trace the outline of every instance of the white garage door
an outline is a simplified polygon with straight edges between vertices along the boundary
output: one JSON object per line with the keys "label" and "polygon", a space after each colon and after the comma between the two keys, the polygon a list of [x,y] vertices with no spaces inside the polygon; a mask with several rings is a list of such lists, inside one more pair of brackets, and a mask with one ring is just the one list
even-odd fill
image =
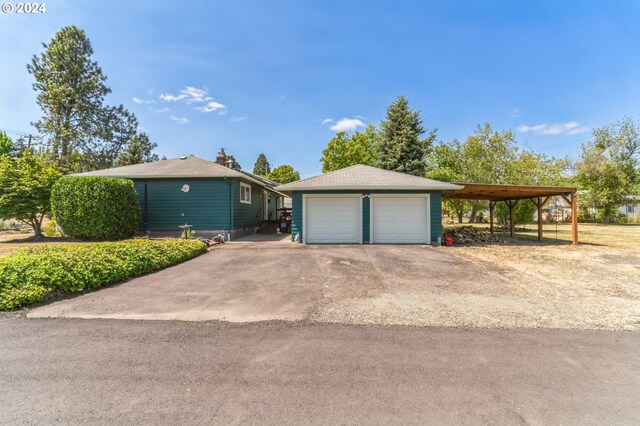
{"label": "white garage door", "polygon": [[371,207],[372,243],[430,243],[429,219],[429,196],[377,196],[371,195]]}
{"label": "white garage door", "polygon": [[303,230],[306,243],[361,243],[360,233],[361,215],[360,210],[361,196],[350,196],[348,197],[306,197],[304,206],[305,218],[303,221]]}

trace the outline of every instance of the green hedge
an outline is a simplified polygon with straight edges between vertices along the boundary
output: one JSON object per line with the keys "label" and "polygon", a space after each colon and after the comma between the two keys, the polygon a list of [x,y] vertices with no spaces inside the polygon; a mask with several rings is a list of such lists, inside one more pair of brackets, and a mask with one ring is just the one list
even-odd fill
{"label": "green hedge", "polygon": [[140,209],[138,205],[136,193],[132,181],[127,179],[99,177],[79,177],[69,176],[61,179],[52,187],[51,203],[53,214],[57,223],[61,228],[65,235],[78,239],[99,241],[124,239],[133,237],[137,231],[140,220]]}
{"label": "green hedge", "polygon": [[44,300],[52,292],[74,293],[114,283],[170,266],[192,258],[206,251],[206,245],[198,240],[139,240],[70,245],[47,245],[31,248],[26,248],[0,258],[0,310],[7,310],[17,308]]}

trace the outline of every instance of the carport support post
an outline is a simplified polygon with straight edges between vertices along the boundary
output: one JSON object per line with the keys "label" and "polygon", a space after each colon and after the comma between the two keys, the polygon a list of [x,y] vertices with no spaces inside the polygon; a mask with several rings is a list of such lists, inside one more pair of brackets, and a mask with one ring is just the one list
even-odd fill
{"label": "carport support post", "polygon": [[578,245],[578,229],[577,206],[577,197],[575,193],[570,196],[571,203],[572,237],[572,245]]}
{"label": "carport support post", "polygon": [[515,229],[514,212],[515,205],[517,204],[518,200],[505,200],[505,204],[507,205],[509,209],[510,219],[510,237],[513,238],[514,236]]}
{"label": "carport support post", "polygon": [[489,204],[489,211],[490,229],[490,233],[493,234],[494,230],[493,223],[494,223],[493,219],[493,215],[496,202],[494,201],[490,201]]}
{"label": "carport support post", "polygon": [[543,230],[542,209],[542,200],[539,196],[536,203],[537,207],[538,221],[538,241],[542,241],[543,235]]}

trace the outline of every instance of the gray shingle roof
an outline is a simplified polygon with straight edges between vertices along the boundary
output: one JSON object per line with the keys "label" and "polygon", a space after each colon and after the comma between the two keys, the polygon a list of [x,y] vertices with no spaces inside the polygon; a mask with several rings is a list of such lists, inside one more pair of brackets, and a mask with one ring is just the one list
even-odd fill
{"label": "gray shingle roof", "polygon": [[259,177],[247,172],[241,172],[219,165],[214,162],[191,155],[190,156],[133,165],[73,174],[72,176],[88,176],[119,177],[133,179],[178,178],[221,178],[225,177],[240,178],[248,180],[266,187],[272,188],[278,184],[267,179]]}
{"label": "gray shingle roof", "polygon": [[457,190],[463,188],[461,186],[439,181],[406,174],[363,165],[356,165],[318,176],[305,179],[276,187],[278,191],[285,192],[311,190],[392,190]]}
{"label": "gray shingle roof", "polygon": [[246,177],[241,173],[207,160],[202,159],[191,154],[190,156],[126,166],[74,174],[74,176],[97,176],[112,177],[135,178],[163,178],[180,177],[184,178],[207,177]]}

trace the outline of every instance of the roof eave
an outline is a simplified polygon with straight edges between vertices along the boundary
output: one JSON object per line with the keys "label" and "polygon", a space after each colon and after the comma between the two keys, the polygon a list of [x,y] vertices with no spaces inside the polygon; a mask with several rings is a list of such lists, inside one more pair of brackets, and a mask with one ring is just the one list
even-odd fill
{"label": "roof eave", "polygon": [[406,185],[401,186],[395,185],[336,185],[319,187],[307,186],[292,186],[284,185],[276,187],[276,190],[289,193],[293,192],[314,191],[325,191],[348,190],[358,191],[361,190],[398,190],[396,191],[411,190],[438,191],[456,191],[461,189],[464,187],[459,185],[447,184],[440,187],[432,186]]}

